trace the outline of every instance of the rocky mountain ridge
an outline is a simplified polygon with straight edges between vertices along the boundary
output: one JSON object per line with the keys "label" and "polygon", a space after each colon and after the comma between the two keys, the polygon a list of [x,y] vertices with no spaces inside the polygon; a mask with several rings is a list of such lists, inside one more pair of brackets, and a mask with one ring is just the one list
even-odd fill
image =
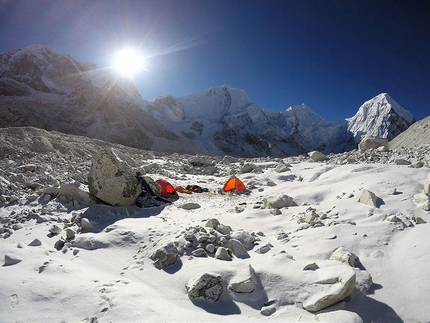
{"label": "rocky mountain ridge", "polygon": [[378,135],[391,139],[415,121],[411,115],[386,94],[382,94],[365,103],[353,118],[336,122],[329,122],[305,105],[292,107],[281,113],[263,109],[250,99],[244,90],[225,85],[178,98],[169,95],[158,97],[149,102],[141,98],[133,83],[115,75],[108,69],[100,69],[88,63],[79,63],[68,55],[57,52],[45,46],[33,45],[26,48],[0,55],[0,127],[15,127],[30,126],[100,139],[133,147],[157,151],[214,155],[230,155],[240,157],[253,157],[264,156],[281,157],[302,154],[316,149],[325,153],[346,151],[356,148],[357,139],[367,134]]}

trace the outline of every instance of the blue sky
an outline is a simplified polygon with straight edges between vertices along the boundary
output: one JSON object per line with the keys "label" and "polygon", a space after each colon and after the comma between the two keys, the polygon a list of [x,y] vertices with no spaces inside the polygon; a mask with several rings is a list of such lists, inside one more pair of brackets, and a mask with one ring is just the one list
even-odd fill
{"label": "blue sky", "polygon": [[177,97],[225,84],[245,89],[251,99],[263,108],[279,111],[304,103],[331,122],[353,116],[361,104],[382,92],[386,92],[419,120],[430,114],[430,1],[424,0],[338,0],[172,0],[142,1],[122,0],[118,1],[100,0],[0,0],[0,53],[35,44],[43,44],[68,54],[77,60],[91,62],[103,67],[111,64],[114,54],[122,48],[130,46],[139,49],[147,58],[146,70],[135,77],[135,83],[143,99],[150,100],[158,95],[171,94]]}

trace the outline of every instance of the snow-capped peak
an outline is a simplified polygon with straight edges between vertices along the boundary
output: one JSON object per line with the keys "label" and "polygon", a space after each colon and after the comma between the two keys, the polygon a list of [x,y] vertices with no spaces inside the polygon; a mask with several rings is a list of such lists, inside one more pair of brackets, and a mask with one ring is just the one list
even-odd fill
{"label": "snow-capped peak", "polygon": [[347,119],[348,125],[348,130],[354,134],[355,141],[358,142],[365,136],[375,136],[389,139],[390,141],[392,139],[411,125],[415,121],[413,115],[408,111],[403,108],[387,93],[381,93],[370,100],[366,101],[352,118]]}

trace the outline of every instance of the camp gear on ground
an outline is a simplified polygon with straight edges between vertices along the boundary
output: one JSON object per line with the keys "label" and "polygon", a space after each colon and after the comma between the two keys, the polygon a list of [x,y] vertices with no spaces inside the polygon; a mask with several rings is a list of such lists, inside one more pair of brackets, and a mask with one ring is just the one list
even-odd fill
{"label": "camp gear on ground", "polygon": [[142,192],[136,200],[136,205],[139,207],[147,207],[160,206],[164,203],[171,203],[170,201],[160,196],[157,196],[154,192],[150,186],[145,180],[141,173],[137,171],[136,176],[136,178],[140,181],[142,189]]}

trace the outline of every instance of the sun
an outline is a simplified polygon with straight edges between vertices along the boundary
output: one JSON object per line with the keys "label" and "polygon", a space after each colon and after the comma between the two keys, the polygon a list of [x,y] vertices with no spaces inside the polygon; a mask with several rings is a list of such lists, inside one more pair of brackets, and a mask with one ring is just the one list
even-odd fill
{"label": "sun", "polygon": [[135,75],[143,70],[145,66],[145,62],[144,58],[138,51],[128,48],[122,50],[115,55],[113,63],[113,66],[117,73],[123,76],[127,77],[131,77]]}

